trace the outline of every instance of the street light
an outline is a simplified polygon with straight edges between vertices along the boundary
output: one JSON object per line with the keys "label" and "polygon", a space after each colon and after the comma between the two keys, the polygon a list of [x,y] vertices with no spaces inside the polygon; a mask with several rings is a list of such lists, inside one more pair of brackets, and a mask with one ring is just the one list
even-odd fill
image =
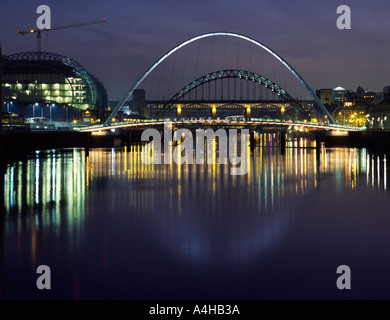
{"label": "street light", "polygon": [[53,104],[51,105],[50,106],[50,123],[52,120],[52,107],[56,106]]}
{"label": "street light", "polygon": [[35,118],[35,107],[38,107],[38,102],[36,102],[33,108],[33,118]]}
{"label": "street light", "polygon": [[36,104],[33,104],[33,118],[35,118],[35,107],[38,106],[38,103],[34,103]]}

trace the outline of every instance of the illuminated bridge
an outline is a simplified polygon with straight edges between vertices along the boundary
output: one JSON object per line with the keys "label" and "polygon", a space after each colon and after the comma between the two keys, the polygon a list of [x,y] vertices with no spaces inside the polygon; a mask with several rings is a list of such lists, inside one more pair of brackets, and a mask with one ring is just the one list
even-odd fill
{"label": "illuminated bridge", "polygon": [[[176,123],[186,124],[190,121],[197,121],[197,125],[208,125],[210,118],[216,123],[220,124],[227,123],[237,116],[242,117],[246,125],[265,123],[281,126],[295,126],[295,120],[305,120],[304,125],[314,128],[324,128],[323,124],[335,125],[335,121],[307,83],[282,57],[265,45],[247,36],[235,33],[225,32],[215,32],[200,35],[183,42],[169,51],[154,63],[138,80],[123,97],[103,124],[104,128],[129,128],[137,126],[149,126],[156,125],[162,119],[176,119]],[[167,101],[134,99],[134,96],[145,79],[166,59],[182,48],[202,39],[218,37],[232,38],[244,41],[261,49],[272,56],[274,60],[279,61],[282,65],[298,82],[309,95],[311,99],[296,99],[285,88],[276,82],[282,83],[283,79],[276,81],[257,72],[236,68],[225,68],[203,74],[183,87]],[[117,113],[133,95],[133,101],[139,102],[138,109],[139,113],[149,119],[141,123],[125,123],[119,124],[115,123]],[[242,88],[242,82],[251,83],[253,87],[253,93],[261,87],[260,96],[253,94],[251,100],[248,93],[248,87]],[[241,89],[228,90],[233,84],[226,84],[226,80],[239,80]],[[81,129],[90,132],[102,130],[102,125]],[[311,123],[314,112],[321,115],[321,122]],[[359,130],[355,129],[339,128],[336,130]],[[234,96],[226,95],[230,91],[234,92]],[[333,130],[334,126],[324,126]],[[234,86],[237,86],[237,81],[234,81]],[[213,98],[209,97],[213,92]],[[274,123],[269,119],[275,119]],[[263,112],[267,110],[267,115]],[[241,120],[240,125],[244,125]]]}
{"label": "illuminated bridge", "polygon": [[365,129],[346,126],[329,124],[323,125],[316,123],[304,121],[288,121],[277,119],[271,119],[251,118],[250,120],[239,117],[233,117],[226,119],[214,119],[210,117],[209,119],[199,118],[186,118],[170,120],[171,119],[149,119],[129,121],[118,123],[113,123],[108,126],[102,124],[88,127],[78,128],[80,132],[93,136],[91,140],[92,146],[101,146],[100,141],[109,141],[113,139],[117,141],[115,146],[125,145],[130,146],[133,141],[142,141],[142,135],[146,129],[156,129],[162,138],[165,130],[168,126],[173,132],[180,129],[187,129],[194,133],[199,129],[207,130],[211,128],[215,132],[220,129],[238,129],[236,130],[248,129],[250,134],[250,143],[251,147],[255,146],[259,138],[261,133],[277,133],[282,152],[286,146],[286,141],[290,139],[291,141],[300,137],[305,137],[316,141],[315,145],[318,151],[321,148],[322,142],[329,141],[328,137],[333,140],[335,146],[339,143],[344,143],[343,138],[348,140],[352,137],[360,137]]}
{"label": "illuminated bridge", "polygon": [[[158,118],[167,117],[171,118],[209,116],[214,118],[241,115],[247,118],[269,114],[277,115],[281,118],[286,118],[288,114],[290,118],[300,115],[304,118],[309,118],[311,110],[316,102],[312,101],[296,101],[293,97],[277,84],[261,75],[249,71],[232,69],[228,69],[209,73],[191,82],[174,95],[169,101],[145,101],[145,105],[149,118]],[[223,89],[223,84],[219,86],[220,95],[218,100],[211,100],[211,91],[214,90],[214,96],[217,96],[217,87],[216,83],[211,90],[210,88],[213,82],[223,82],[226,79],[236,79],[253,83],[255,85],[266,89],[271,93],[265,97],[262,96],[255,100],[244,99],[243,90],[241,87],[240,97],[234,96],[230,97],[224,98],[225,91]],[[276,99],[266,99],[273,94],[278,98]]]}
{"label": "illuminated bridge", "polygon": [[136,120],[128,122],[123,122],[113,123],[108,126],[102,125],[104,124],[78,128],[76,129],[81,132],[102,133],[108,131],[122,130],[126,129],[133,130],[151,128],[161,129],[167,123],[171,124],[174,128],[190,127],[195,129],[203,127],[218,128],[244,128],[256,130],[261,130],[262,128],[280,131],[294,130],[299,131],[331,131],[343,133],[354,132],[360,132],[365,130],[365,128],[333,124],[325,124],[327,125],[304,121],[286,121],[278,119],[268,119],[254,118],[250,120],[242,119],[237,117],[233,117],[229,119],[199,119],[193,118],[176,120],[172,121],[169,119],[156,119]]}

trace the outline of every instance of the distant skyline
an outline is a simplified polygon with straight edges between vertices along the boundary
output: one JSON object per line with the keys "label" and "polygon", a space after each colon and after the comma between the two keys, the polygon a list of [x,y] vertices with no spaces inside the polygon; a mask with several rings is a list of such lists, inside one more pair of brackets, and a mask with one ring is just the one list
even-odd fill
{"label": "distant skyline", "polygon": [[[359,0],[344,2],[332,0],[326,2],[302,0],[283,1],[279,0],[255,1],[251,0],[235,1],[223,0],[187,2],[175,0],[162,2],[157,0],[72,1],[62,2],[48,0],[44,2],[33,0],[22,0],[15,2],[3,0],[0,4],[1,17],[0,40],[4,54],[10,54],[36,50],[36,37],[31,35],[21,36],[16,31],[35,27],[36,9],[41,4],[49,5],[52,11],[52,26],[88,21],[107,18],[106,24],[60,30],[42,34],[42,50],[53,52],[67,56],[77,61],[104,83],[108,93],[109,100],[119,100],[148,67],[174,46],[187,39],[199,34],[215,31],[228,31],[244,34],[266,44],[289,62],[303,77],[313,89],[344,87],[353,90],[360,86],[369,91],[379,92],[390,83],[390,45],[387,39],[390,28],[389,7],[388,1],[376,0],[369,2]],[[350,5],[352,13],[352,30],[339,30],[336,26],[337,15],[336,10],[340,4]]]}

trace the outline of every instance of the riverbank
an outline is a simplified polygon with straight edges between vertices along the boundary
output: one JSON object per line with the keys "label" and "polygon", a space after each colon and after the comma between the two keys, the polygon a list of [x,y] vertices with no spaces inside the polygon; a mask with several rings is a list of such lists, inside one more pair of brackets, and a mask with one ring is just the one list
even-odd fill
{"label": "riverbank", "polygon": [[17,159],[26,155],[32,151],[39,150],[45,150],[65,148],[105,148],[127,146],[134,142],[140,141],[141,133],[137,131],[132,132],[128,131],[102,135],[95,135],[86,132],[66,131],[11,131],[0,134],[0,153],[2,162],[8,162]]}
{"label": "riverbank", "polygon": [[[32,151],[37,150],[46,150],[64,148],[106,148],[126,146],[141,140],[141,130],[124,130],[114,133],[108,133],[95,135],[87,132],[63,131],[45,131],[5,132],[0,135],[0,154],[3,161],[11,160],[27,154]],[[390,132],[370,131],[365,132],[352,132],[345,134],[327,134],[323,136],[322,140],[327,148],[341,147],[352,148],[365,148],[379,152],[390,153]]]}
{"label": "riverbank", "polygon": [[0,150],[2,157],[10,157],[25,154],[35,150],[42,150],[62,148],[79,147],[89,147],[89,134],[71,131],[67,132],[49,131],[34,132],[30,131],[31,132],[5,132],[0,135]]}
{"label": "riverbank", "polygon": [[350,132],[346,135],[329,134],[325,138],[325,147],[331,148],[334,147],[361,148],[366,148],[378,152],[390,153],[390,132],[386,131],[364,131],[362,132]]}

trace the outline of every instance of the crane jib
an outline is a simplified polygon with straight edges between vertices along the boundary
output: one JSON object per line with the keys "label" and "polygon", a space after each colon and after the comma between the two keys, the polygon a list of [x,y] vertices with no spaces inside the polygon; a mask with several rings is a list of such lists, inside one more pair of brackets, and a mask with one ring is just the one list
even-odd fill
{"label": "crane jib", "polygon": [[75,23],[66,25],[58,26],[53,27],[49,29],[32,29],[28,31],[23,31],[17,30],[17,33],[21,35],[32,34],[36,34],[37,36],[37,51],[41,53],[41,32],[46,32],[56,30],[65,29],[75,27],[90,25],[94,24],[105,23],[107,22],[106,17],[102,19],[88,22],[80,23]]}

